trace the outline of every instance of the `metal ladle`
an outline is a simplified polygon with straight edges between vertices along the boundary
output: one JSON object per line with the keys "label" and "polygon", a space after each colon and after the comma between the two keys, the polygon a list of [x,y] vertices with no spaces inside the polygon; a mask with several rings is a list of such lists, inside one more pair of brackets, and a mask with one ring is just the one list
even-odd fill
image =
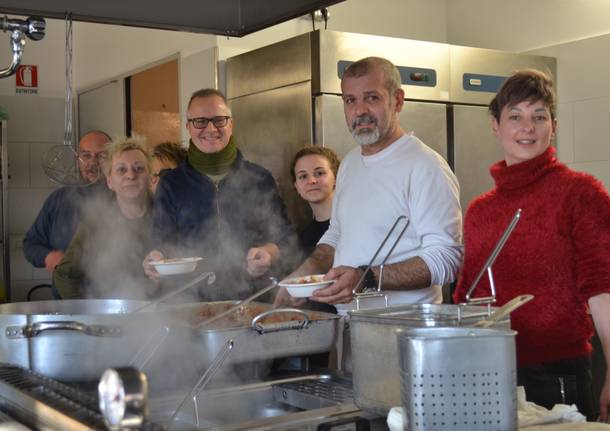
{"label": "metal ladle", "polygon": [[132,311],[132,313],[137,313],[149,307],[158,305],[158,304],[167,300],[198,284],[206,278],[208,278],[208,285],[213,283],[216,278],[215,273],[211,272],[205,272],[194,278],[191,282],[190,282],[180,288],[170,292],[153,301],[150,302]]}
{"label": "metal ladle", "polygon": [[173,421],[184,405],[189,398],[193,399],[196,421],[196,425],[199,426],[199,417],[197,403],[196,399],[199,394],[208,383],[227,358],[234,346],[234,341],[230,338],[224,345],[220,352],[216,356],[210,365],[188,394],[184,398],[180,403],[170,418],[169,422]]}

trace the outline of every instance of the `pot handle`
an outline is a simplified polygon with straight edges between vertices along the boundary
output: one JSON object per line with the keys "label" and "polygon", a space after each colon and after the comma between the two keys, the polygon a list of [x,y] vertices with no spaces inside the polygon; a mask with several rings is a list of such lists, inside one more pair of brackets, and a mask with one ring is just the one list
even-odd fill
{"label": "pot handle", "polygon": [[[261,334],[266,333],[280,331],[284,330],[299,329],[309,326],[310,321],[307,314],[302,310],[294,308],[279,308],[277,309],[272,309],[259,314],[252,319],[251,327]],[[258,322],[275,313],[296,313],[303,316],[303,320],[297,321],[290,321],[264,325]]]}
{"label": "pot handle", "polygon": [[37,336],[46,331],[55,330],[67,330],[80,332],[87,335],[102,337],[117,337],[122,335],[122,328],[119,326],[97,325],[88,325],[84,323],[75,321],[44,321],[34,323],[30,325],[22,326],[10,326],[6,328],[5,334],[9,339],[24,338],[32,338]]}

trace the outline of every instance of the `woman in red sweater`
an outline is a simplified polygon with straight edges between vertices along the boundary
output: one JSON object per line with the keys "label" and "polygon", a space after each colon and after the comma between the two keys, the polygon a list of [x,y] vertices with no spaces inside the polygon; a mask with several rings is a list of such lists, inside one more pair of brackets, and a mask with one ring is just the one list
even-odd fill
{"label": "woman in red sweater", "polygon": [[[573,171],[558,161],[551,143],[556,130],[555,98],[550,78],[539,71],[525,70],[516,73],[505,82],[488,107],[492,116],[492,129],[504,151],[504,160],[491,166],[490,172],[496,183],[495,188],[473,200],[468,209],[464,222],[465,262],[454,297],[457,302],[463,302],[468,289],[517,209],[523,209],[522,218],[493,266],[494,281],[497,287],[497,304],[501,305],[519,294],[534,294],[536,299],[511,315],[513,328],[518,331],[516,342],[517,346],[518,385],[524,385],[528,400],[549,408],[557,403],[574,404],[591,420],[597,417],[591,389],[591,346],[589,342],[593,332],[589,309],[601,340],[607,364],[610,356],[610,199],[602,184],[590,175]],[[610,375],[607,372],[600,399],[600,416],[607,421],[610,400]],[[475,296],[489,295],[489,281],[483,278],[475,291]]]}

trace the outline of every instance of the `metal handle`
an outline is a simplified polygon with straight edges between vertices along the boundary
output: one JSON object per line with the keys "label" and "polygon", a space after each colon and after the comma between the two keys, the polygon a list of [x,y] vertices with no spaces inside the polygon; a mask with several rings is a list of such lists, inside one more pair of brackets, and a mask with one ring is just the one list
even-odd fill
{"label": "metal handle", "polygon": [[356,306],[356,310],[360,310],[360,301],[368,299],[383,297],[385,301],[385,308],[389,308],[389,299],[388,295],[382,292],[376,291],[374,292],[365,292],[355,295]]}
{"label": "metal handle", "polygon": [[[260,333],[282,331],[280,330],[300,329],[308,326],[310,322],[307,314],[302,310],[294,308],[281,308],[277,309],[272,309],[259,314],[252,319],[251,327]],[[264,325],[258,322],[269,316],[278,313],[295,313],[303,316],[303,320],[299,321],[294,321],[282,322],[269,325]]]}
{"label": "metal handle", "polygon": [[136,368],[141,371],[154,355],[165,340],[169,334],[170,330],[168,326],[163,326],[155,331],[134,355],[128,365]]}
{"label": "metal handle", "polygon": [[197,330],[208,325],[228,315],[241,308],[258,297],[262,295],[276,287],[278,283],[277,279],[273,277],[269,277],[271,282],[270,285],[262,289],[245,299],[237,303],[233,306],[223,312],[211,317],[210,318],[199,323],[196,327]]}
{"label": "metal handle", "polygon": [[[520,219],[522,211],[522,209],[518,209],[496,245],[466,294],[466,302],[470,304],[489,304],[494,303],[496,299],[495,286],[493,279],[492,266]],[[485,273],[487,271],[490,283],[491,296],[482,298],[471,299],[471,296],[474,290]]]}
{"label": "metal handle", "polygon": [[25,21],[18,19],[10,19],[5,15],[0,22],[0,29],[4,31],[11,31],[11,37],[10,35],[11,42],[12,60],[10,65],[0,71],[0,78],[8,77],[16,72],[18,66],[20,65],[25,44],[25,38],[26,36],[32,40],[41,40],[44,36],[45,27],[46,25],[44,19],[39,17],[30,17]]}
{"label": "metal handle", "polygon": [[192,389],[181,402],[170,418],[169,422],[173,421],[182,408],[186,401],[190,398],[192,398],[194,404],[196,420],[196,424],[199,425],[199,416],[197,406],[196,397],[211,379],[216,372],[222,365],[230,353],[234,346],[234,341],[230,338],[224,345],[219,353],[215,357],[210,365]]}
{"label": "metal handle", "polygon": [[385,264],[397,245],[399,241],[409,225],[409,221],[405,215],[401,215],[396,220],[371,259],[352,292],[355,296],[362,295],[360,286],[361,286],[365,278],[366,274],[370,271],[374,261],[381,251],[391,235],[400,221],[405,218],[406,222],[404,227],[401,231],[383,260],[381,264],[380,276],[378,282],[377,292],[381,291],[383,272],[383,268]]}
{"label": "metal handle", "polygon": [[45,321],[43,322],[37,322],[30,325],[22,326],[11,326],[6,329],[5,333],[7,337],[11,339],[18,338],[32,338],[37,336],[46,331],[57,330],[67,330],[80,332],[86,335],[102,337],[117,337],[122,335],[122,329],[120,326],[88,325],[84,323],[75,321]]}

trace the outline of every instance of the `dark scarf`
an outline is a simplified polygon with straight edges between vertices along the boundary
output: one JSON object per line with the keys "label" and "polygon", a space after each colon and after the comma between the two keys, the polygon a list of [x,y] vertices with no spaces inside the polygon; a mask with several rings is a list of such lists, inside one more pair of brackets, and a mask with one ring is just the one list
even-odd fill
{"label": "dark scarf", "polygon": [[227,173],[237,158],[237,148],[232,135],[231,135],[229,142],[224,149],[216,153],[204,153],[196,147],[192,140],[189,141],[189,145],[187,158],[189,165],[204,175],[221,175]]}

